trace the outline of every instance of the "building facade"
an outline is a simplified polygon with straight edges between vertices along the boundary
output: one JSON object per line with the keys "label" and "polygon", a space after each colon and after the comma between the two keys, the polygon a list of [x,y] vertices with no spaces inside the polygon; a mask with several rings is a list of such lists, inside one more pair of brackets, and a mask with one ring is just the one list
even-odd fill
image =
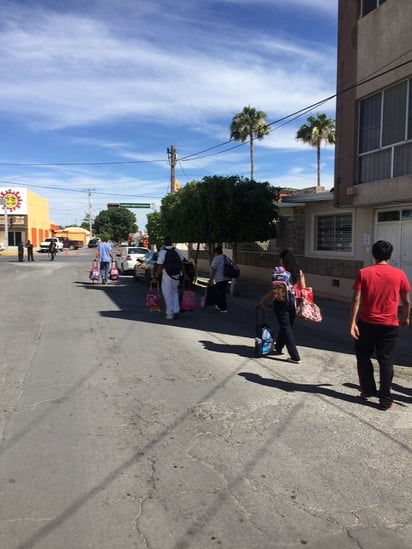
{"label": "building facade", "polygon": [[[8,246],[17,246],[21,242],[25,243],[29,240],[37,247],[44,238],[51,236],[54,226],[50,223],[48,201],[40,196],[25,188],[15,187],[0,187],[0,200],[5,203],[0,205],[0,242]],[[7,207],[7,215],[4,214]],[[7,229],[5,224],[7,218]]]}
{"label": "building facade", "polygon": [[412,2],[408,0],[339,0],[335,175],[334,206],[341,211],[341,230],[345,231],[345,226],[352,225],[352,241],[346,252],[367,263],[371,262],[371,243],[379,239],[390,240],[394,246],[393,264],[403,269],[412,281],[412,165]]}

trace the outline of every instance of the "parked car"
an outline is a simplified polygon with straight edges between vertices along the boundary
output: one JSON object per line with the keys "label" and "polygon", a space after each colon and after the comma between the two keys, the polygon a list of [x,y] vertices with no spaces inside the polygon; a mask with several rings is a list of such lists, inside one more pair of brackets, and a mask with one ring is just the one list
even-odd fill
{"label": "parked car", "polygon": [[56,252],[62,251],[63,249],[63,243],[59,238],[55,237],[49,237],[40,243],[40,249],[37,251],[43,253],[48,253],[51,242],[55,242],[56,246]]}
{"label": "parked car", "polygon": [[136,263],[137,259],[142,258],[150,251],[149,249],[144,247],[130,246],[126,246],[119,249],[121,250],[117,252],[115,256],[117,266],[120,272],[123,274],[130,272],[132,272]]}
{"label": "parked car", "polygon": [[148,286],[153,275],[154,269],[158,256],[158,252],[154,251],[149,251],[144,257],[137,260],[134,267],[134,280],[137,281],[141,280],[146,282]]}
{"label": "parked car", "polygon": [[89,240],[88,244],[88,248],[96,248],[101,240],[100,238],[93,238]]}

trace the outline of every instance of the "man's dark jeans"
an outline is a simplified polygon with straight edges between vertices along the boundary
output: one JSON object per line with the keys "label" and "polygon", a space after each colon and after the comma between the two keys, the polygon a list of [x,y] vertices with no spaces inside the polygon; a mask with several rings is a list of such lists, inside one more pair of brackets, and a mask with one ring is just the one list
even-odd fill
{"label": "man's dark jeans", "polygon": [[[393,377],[393,370],[394,356],[399,327],[365,323],[359,319],[358,324],[360,334],[358,340],[355,340],[355,349],[357,360],[357,365],[360,387],[362,392],[367,396],[378,396],[382,406],[386,407],[390,405],[393,399],[390,390]],[[379,365],[380,373],[380,387],[378,392],[377,390],[371,358],[374,352]]]}

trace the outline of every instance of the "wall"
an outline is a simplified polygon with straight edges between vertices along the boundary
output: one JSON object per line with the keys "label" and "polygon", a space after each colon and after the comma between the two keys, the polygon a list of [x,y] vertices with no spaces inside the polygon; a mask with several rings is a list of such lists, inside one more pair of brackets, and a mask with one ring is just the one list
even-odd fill
{"label": "wall", "polygon": [[28,210],[27,221],[28,233],[27,238],[32,240],[34,247],[39,246],[42,240],[50,235],[50,224],[49,217],[48,200],[28,190],[27,191],[27,196]]}

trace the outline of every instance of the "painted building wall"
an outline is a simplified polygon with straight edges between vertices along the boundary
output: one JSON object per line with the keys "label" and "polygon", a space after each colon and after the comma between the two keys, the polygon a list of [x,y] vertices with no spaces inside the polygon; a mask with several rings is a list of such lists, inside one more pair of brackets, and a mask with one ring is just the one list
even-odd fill
{"label": "painted building wall", "polygon": [[28,205],[27,224],[27,239],[31,241],[35,247],[39,245],[42,240],[50,235],[50,226],[49,213],[48,200],[45,199],[29,190],[27,190],[27,201]]}
{"label": "painted building wall", "polygon": [[[8,230],[9,234],[9,243],[17,234],[23,243],[30,239],[34,246],[38,246],[42,239],[50,235],[50,226],[48,201],[42,197],[25,188],[9,186],[11,187],[0,187],[0,198],[5,200],[7,205]],[[0,242],[5,243],[5,219],[4,210],[5,206],[0,206]]]}

